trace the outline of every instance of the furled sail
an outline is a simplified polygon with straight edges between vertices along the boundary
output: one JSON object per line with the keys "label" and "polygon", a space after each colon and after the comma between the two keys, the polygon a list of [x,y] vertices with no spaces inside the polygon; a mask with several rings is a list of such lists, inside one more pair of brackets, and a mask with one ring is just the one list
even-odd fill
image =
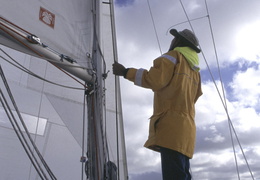
{"label": "furled sail", "polygon": [[[36,145],[40,153],[57,179],[67,180],[76,179],[103,179],[107,177],[121,179],[127,179],[127,173],[125,155],[121,105],[118,79],[107,72],[116,58],[116,54],[113,33],[112,2],[103,3],[96,0],[44,0],[24,0],[22,4],[19,0],[1,1],[0,12],[0,41],[1,47],[0,58],[2,73],[5,78],[0,79],[0,85],[2,94],[1,101],[6,98],[6,104],[11,107],[9,113],[14,114],[13,121],[17,120],[20,127],[19,115],[20,113],[33,141]],[[0,179],[39,179],[39,174],[26,154],[18,138],[6,112],[4,103],[0,107]],[[11,100],[13,95],[19,113]],[[22,134],[26,134],[26,129],[21,128]],[[83,172],[86,168],[87,178]],[[36,150],[31,146],[34,155]]]}

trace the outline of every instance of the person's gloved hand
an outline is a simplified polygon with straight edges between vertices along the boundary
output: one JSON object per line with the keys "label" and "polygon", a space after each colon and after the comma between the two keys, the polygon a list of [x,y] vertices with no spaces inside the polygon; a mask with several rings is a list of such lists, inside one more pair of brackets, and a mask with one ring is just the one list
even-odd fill
{"label": "person's gloved hand", "polygon": [[127,69],[121,64],[117,62],[116,62],[112,65],[113,67],[113,74],[116,75],[121,76],[125,76],[127,72]]}

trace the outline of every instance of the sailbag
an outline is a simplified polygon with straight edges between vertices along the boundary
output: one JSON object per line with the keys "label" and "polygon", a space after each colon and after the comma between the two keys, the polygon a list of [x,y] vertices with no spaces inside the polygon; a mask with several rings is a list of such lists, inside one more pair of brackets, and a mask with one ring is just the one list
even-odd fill
{"label": "sailbag", "polygon": [[[115,42],[113,18],[113,2],[104,3],[97,0],[24,0],[22,4],[20,0],[1,1],[0,12],[0,56],[1,73],[0,86],[1,90],[0,119],[0,179],[60,179],[64,180],[83,179],[99,180],[104,179],[127,179],[127,173],[120,93],[118,80],[109,71],[113,62],[117,59]],[[36,161],[28,157],[29,153],[36,157]],[[18,139],[19,130],[21,137],[25,136],[24,140]],[[26,153],[23,143],[28,145]]]}

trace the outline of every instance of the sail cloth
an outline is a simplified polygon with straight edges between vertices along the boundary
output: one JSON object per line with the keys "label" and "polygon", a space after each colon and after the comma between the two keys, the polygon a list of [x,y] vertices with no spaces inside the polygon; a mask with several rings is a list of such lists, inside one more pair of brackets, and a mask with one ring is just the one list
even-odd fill
{"label": "sail cloth", "polygon": [[[53,172],[58,179],[68,180],[81,178],[81,167],[80,158],[82,154],[82,148],[87,149],[86,137],[83,145],[82,133],[83,125],[84,110],[84,97],[85,91],[82,85],[62,72],[51,64],[29,51],[0,30],[0,44],[5,45],[0,47],[23,66],[39,76],[52,82],[81,89],[66,88],[40,80],[20,70],[3,60],[11,58],[2,52],[0,54],[4,58],[0,58],[1,65],[18,107],[37,146]],[[86,69],[92,71],[93,41],[95,35],[101,35],[94,32],[93,4],[92,0],[24,0],[22,4],[19,0],[10,0],[1,2],[0,11],[0,16],[6,19],[16,25],[40,38],[40,41],[56,52],[70,57]],[[105,83],[98,79],[101,91],[100,92],[98,102],[102,116],[101,123],[106,128],[102,129],[108,134],[103,134],[107,139],[107,144],[109,155],[109,160],[118,166],[119,176],[120,179],[126,179],[127,175],[126,166],[123,133],[122,129],[116,130],[116,127],[122,128],[122,115],[120,99],[120,92],[116,91],[119,95],[117,104],[115,101],[115,78],[109,73]],[[0,107],[0,179],[36,179],[38,176],[31,164],[14,132],[2,107]],[[113,40],[111,36],[111,21],[106,18],[110,17],[110,9],[103,9],[110,6],[110,4],[104,4],[98,1],[99,10],[107,10],[99,16],[98,16],[105,25],[99,25],[107,32],[100,33],[104,36],[97,38],[106,63],[107,71],[114,60],[115,55],[111,49]],[[0,79],[0,87],[7,98],[8,96],[3,83]],[[96,68],[104,68],[103,61],[100,55],[97,63],[101,66]],[[104,71],[99,69],[97,76],[101,76]],[[104,146],[106,141],[102,140],[100,146]],[[89,133],[85,131],[85,136]]]}
{"label": "sail cloth", "polygon": [[81,0],[43,0],[24,0],[22,4],[20,0],[12,0],[8,1],[2,1],[0,9],[1,16],[12,22],[16,25],[38,36],[42,41],[45,44],[59,52],[64,54],[78,61],[78,63],[86,63],[87,53],[92,53],[92,34],[93,34],[91,9],[92,7],[91,1]]}

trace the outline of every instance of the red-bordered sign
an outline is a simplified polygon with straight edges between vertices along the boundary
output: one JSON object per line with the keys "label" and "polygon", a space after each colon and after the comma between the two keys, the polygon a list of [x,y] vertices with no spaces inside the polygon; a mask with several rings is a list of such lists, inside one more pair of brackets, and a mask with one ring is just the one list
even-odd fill
{"label": "red-bordered sign", "polygon": [[55,22],[55,14],[54,14],[47,10],[41,7],[40,6],[39,19],[41,21],[52,28],[54,28]]}

